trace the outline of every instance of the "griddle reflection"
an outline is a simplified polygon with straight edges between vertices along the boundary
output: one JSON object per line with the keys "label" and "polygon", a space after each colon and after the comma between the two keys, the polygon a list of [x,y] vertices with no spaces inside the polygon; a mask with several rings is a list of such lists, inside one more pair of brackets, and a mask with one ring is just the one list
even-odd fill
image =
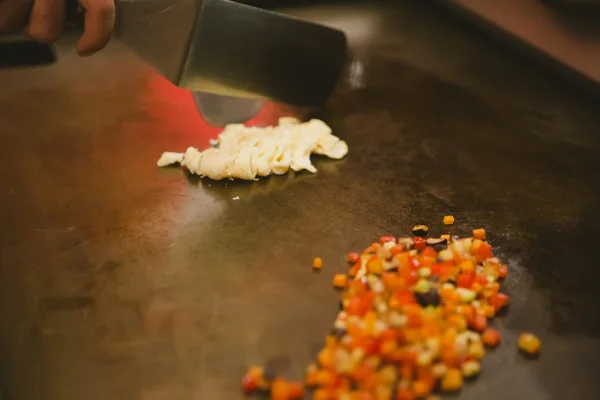
{"label": "griddle reflection", "polygon": [[229,180],[219,181],[215,181],[201,178],[186,171],[186,177],[189,183],[194,186],[200,186],[206,193],[215,198],[224,199],[246,200],[258,196],[267,196],[274,192],[282,191],[291,186],[299,183],[311,181],[316,179],[321,175],[334,176],[338,175],[338,169],[347,162],[347,158],[340,160],[333,160],[319,156],[313,158],[313,163],[318,170],[315,174],[305,171],[297,172],[291,171],[284,175],[274,175],[254,181],[233,181]]}

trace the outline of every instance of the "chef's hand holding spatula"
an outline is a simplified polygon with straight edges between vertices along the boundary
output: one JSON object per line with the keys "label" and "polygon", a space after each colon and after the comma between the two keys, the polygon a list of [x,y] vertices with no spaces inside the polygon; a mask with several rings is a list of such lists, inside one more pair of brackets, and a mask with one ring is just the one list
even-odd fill
{"label": "chef's hand holding spatula", "polygon": [[346,65],[348,53],[347,38],[343,31],[283,14],[250,6],[230,0],[0,0],[0,33],[22,31],[39,41],[51,42],[59,37],[66,23],[75,28],[83,28],[84,32],[77,46],[78,53],[88,56],[104,47],[109,41],[112,34],[133,51],[165,78],[180,88],[227,96],[258,99],[301,107],[313,107],[323,104],[332,93]]}
{"label": "chef's hand holding spatula", "polygon": [[[44,43],[53,43],[60,37],[65,26],[67,9],[65,0],[0,0],[0,34],[17,33],[23,33],[32,39]],[[109,43],[115,22],[115,7],[114,0],[78,0],[79,4],[85,9],[84,31],[77,45],[77,53],[83,56],[89,56],[105,47]]]}

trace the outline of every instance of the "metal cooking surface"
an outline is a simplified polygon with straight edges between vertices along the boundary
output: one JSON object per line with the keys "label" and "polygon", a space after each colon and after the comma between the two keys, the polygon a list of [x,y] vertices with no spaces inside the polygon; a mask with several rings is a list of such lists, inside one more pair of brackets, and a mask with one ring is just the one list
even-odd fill
{"label": "metal cooking surface", "polygon": [[[345,271],[345,251],[362,248],[383,234],[407,234],[414,223],[426,222],[439,234],[442,215],[456,215],[455,233],[486,226],[493,244],[513,268],[506,287],[513,298],[509,314],[493,323],[502,331],[506,342],[484,359],[484,376],[461,393],[461,399],[600,399],[597,371],[600,367],[600,326],[595,320],[600,302],[597,286],[599,206],[600,119],[593,102],[561,85],[559,79],[510,54],[435,8],[413,3],[393,7],[369,3],[324,6],[292,11],[348,30],[354,56],[344,82],[321,115],[350,146],[348,158],[338,162],[317,160],[318,173],[270,179],[253,183],[212,183],[186,179],[179,169],[159,170],[153,167],[161,151],[206,143],[192,95],[172,87],[117,43],[91,59],[77,59],[68,39],[57,47],[59,62],[52,67],[0,71],[0,161],[0,327],[1,400],[191,399],[240,400],[239,380],[249,363],[269,364],[290,378],[299,378],[316,353],[336,314],[337,294],[329,287],[333,273]],[[526,362],[516,355],[515,339],[522,330],[537,332],[544,342],[542,358]],[[326,263],[321,274],[311,273],[311,259],[320,255]]]}
{"label": "metal cooking surface", "polygon": [[596,0],[560,0],[556,1],[530,0],[508,1],[499,2],[494,0],[447,0],[440,3],[471,19],[477,25],[489,31],[521,51],[526,55],[542,62],[585,86],[588,90],[598,92],[600,88],[600,27],[598,23],[600,2]]}

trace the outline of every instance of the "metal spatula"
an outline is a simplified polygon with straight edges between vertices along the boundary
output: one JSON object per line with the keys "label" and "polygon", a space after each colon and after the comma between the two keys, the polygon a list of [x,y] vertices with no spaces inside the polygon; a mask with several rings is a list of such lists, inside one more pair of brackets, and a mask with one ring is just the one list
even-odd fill
{"label": "metal spatula", "polygon": [[[273,12],[226,0],[119,0],[117,4],[116,36],[127,46],[177,86],[193,90],[238,97],[259,98],[301,106],[310,106],[323,102],[331,93],[345,64],[347,42],[344,33],[340,31]],[[70,15],[81,21],[82,10],[73,14],[76,0],[70,0]]]}

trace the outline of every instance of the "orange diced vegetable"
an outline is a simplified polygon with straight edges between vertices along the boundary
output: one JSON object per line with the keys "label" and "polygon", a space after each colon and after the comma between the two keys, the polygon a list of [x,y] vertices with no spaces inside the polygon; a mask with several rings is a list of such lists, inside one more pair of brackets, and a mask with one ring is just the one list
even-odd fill
{"label": "orange diced vegetable", "polygon": [[500,265],[498,268],[498,272],[499,278],[503,279],[504,278],[507,276],[508,269],[506,265]]}
{"label": "orange diced vegetable", "polygon": [[281,378],[276,378],[273,382],[271,390],[271,400],[297,400],[302,399],[304,395],[304,391],[302,386],[295,383],[291,383],[286,381]]}
{"label": "orange diced vegetable", "polygon": [[448,370],[446,374],[442,379],[441,383],[441,387],[442,391],[447,392],[452,392],[457,391],[461,389],[463,384],[463,377],[461,371],[457,369],[453,368]]}
{"label": "orange diced vegetable", "polygon": [[361,257],[359,253],[355,252],[351,252],[350,254],[349,252],[347,257],[349,262],[351,263],[355,263],[359,262]]}
{"label": "orange diced vegetable", "polygon": [[409,390],[405,389],[397,391],[397,395],[396,400],[414,400],[415,398],[415,394]]}
{"label": "orange diced vegetable", "polygon": [[432,388],[430,384],[429,383],[422,380],[417,380],[413,385],[413,389],[414,395],[418,398],[424,398],[430,394]]}
{"label": "orange diced vegetable", "polygon": [[337,288],[343,288],[346,286],[347,280],[347,275],[343,274],[336,274],[333,279],[333,286]]}
{"label": "orange diced vegetable", "polygon": [[484,332],[482,336],[482,339],[485,345],[489,347],[495,347],[500,343],[501,339],[500,333],[496,330],[491,328],[487,328]]}
{"label": "orange diced vegetable", "polygon": [[490,296],[489,300],[489,304],[494,307],[496,311],[500,310],[508,304],[510,299],[508,295],[501,293],[494,293]]}
{"label": "orange diced vegetable", "polygon": [[477,259],[478,261],[482,261],[493,257],[493,254],[491,250],[491,246],[486,242],[482,242],[476,252]]}
{"label": "orange diced vegetable", "polygon": [[317,258],[314,258],[312,266],[316,269],[321,269],[323,265],[323,262],[321,258],[319,257],[315,257]]}
{"label": "orange diced vegetable", "polygon": [[450,215],[446,216],[444,216],[443,221],[444,224],[446,225],[450,225],[454,224],[455,220],[454,216]]}
{"label": "orange diced vegetable", "polygon": [[481,315],[475,315],[471,321],[472,322],[468,325],[474,330],[479,332],[483,332],[487,327],[487,319],[485,316]]}
{"label": "orange diced vegetable", "polygon": [[383,272],[383,264],[381,259],[377,258],[371,258],[367,263],[367,269],[369,273],[381,275]]}
{"label": "orange diced vegetable", "polygon": [[485,240],[486,238],[486,233],[485,229],[481,228],[473,230],[472,234],[474,239]]}

